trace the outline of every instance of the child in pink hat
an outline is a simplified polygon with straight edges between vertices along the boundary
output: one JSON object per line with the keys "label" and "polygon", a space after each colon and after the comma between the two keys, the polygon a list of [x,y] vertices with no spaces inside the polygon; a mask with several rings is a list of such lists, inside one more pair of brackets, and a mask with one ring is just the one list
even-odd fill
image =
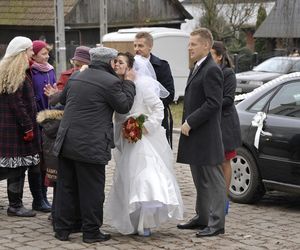
{"label": "child in pink hat", "polygon": [[[49,109],[49,104],[48,97],[44,93],[44,87],[48,84],[53,86],[56,82],[54,67],[48,63],[49,55],[49,48],[48,44],[41,40],[34,40],[33,43],[33,48],[34,56],[32,57],[33,63],[31,66],[32,80],[34,89],[35,99],[37,106],[38,111]],[[51,206],[47,198],[47,188],[44,184],[45,174],[45,170],[42,163],[40,171],[33,172],[29,172],[28,176],[29,184],[30,189],[33,197],[33,201],[32,206],[34,210],[45,212],[51,212]]]}

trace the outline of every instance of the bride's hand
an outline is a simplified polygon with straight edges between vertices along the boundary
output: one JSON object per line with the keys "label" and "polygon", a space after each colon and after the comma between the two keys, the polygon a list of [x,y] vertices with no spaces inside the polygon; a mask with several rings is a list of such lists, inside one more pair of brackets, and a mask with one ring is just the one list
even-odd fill
{"label": "bride's hand", "polygon": [[127,69],[125,73],[124,78],[126,80],[134,81],[135,77],[135,71],[134,73],[133,69]]}

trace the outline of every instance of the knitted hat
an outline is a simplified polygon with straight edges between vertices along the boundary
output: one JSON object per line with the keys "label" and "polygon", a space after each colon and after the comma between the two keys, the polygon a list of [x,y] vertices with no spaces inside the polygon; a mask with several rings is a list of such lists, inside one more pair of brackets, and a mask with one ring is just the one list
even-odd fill
{"label": "knitted hat", "polygon": [[13,38],[8,45],[4,57],[5,58],[9,57],[14,56],[26,50],[32,46],[32,42],[29,38],[21,36],[16,36],[18,37]]}
{"label": "knitted hat", "polygon": [[98,61],[106,63],[110,63],[111,60],[117,57],[118,51],[112,48],[102,47],[97,47],[89,50],[89,52],[91,59],[92,63],[94,61]]}
{"label": "knitted hat", "polygon": [[81,46],[77,47],[75,51],[74,56],[72,59],[72,60],[76,60],[81,62],[83,63],[90,64],[90,56],[89,52],[90,48],[85,46]]}
{"label": "knitted hat", "polygon": [[47,47],[48,46],[47,43],[43,42],[45,41],[40,40],[37,40],[33,41],[33,50],[35,55],[37,55],[40,50]]}

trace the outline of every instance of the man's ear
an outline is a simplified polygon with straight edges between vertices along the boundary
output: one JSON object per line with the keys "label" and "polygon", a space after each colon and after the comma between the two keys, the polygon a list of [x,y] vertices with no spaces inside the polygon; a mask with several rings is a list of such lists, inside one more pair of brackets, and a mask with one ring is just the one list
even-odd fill
{"label": "man's ear", "polygon": [[205,47],[208,51],[209,52],[210,52],[213,46],[213,44],[211,44],[207,39],[206,42]]}
{"label": "man's ear", "polygon": [[210,51],[212,47],[213,46],[209,43],[210,42],[206,40],[205,43],[205,48]]}

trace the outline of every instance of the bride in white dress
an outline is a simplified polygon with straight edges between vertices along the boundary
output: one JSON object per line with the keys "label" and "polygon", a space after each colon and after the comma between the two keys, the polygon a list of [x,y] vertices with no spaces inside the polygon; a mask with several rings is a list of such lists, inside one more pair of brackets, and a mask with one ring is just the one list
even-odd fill
{"label": "bride in white dress", "polygon": [[[153,68],[149,60],[140,56],[135,56],[134,69],[136,73],[136,94],[133,106],[130,112],[126,115],[115,114],[115,119],[114,123],[115,129],[115,143],[114,158],[116,162],[116,166],[111,189],[106,202],[105,213],[109,224],[114,227],[122,234],[133,234],[137,233],[144,236],[149,236],[151,233],[150,229],[158,226],[169,219],[175,219],[179,220],[183,219],[183,205],[180,192],[173,169],[173,154],[165,135],[165,130],[161,125],[164,113],[163,112],[164,107],[160,97],[163,98],[169,94],[165,88],[156,80],[156,76]],[[142,138],[135,143],[130,143],[122,136],[122,124],[130,117],[136,117],[141,114],[148,116],[144,124],[144,129]],[[126,67],[130,67],[132,63],[132,57],[130,60],[130,55],[120,53],[117,60],[114,68],[117,74],[121,77],[125,74]]]}

